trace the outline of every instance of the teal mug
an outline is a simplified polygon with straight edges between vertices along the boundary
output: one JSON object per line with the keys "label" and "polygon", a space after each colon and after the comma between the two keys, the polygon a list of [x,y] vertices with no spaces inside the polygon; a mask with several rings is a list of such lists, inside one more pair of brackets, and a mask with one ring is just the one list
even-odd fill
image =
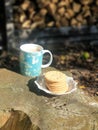
{"label": "teal mug", "polygon": [[[40,75],[41,73],[41,69],[44,68],[45,68],[51,65],[53,58],[52,53],[48,50],[44,50],[43,47],[37,44],[33,44],[27,43],[29,44],[24,44],[20,46],[20,70],[21,74],[26,75],[24,76],[36,77]],[[46,53],[48,53],[50,57],[49,61],[48,62],[48,63],[43,65],[42,63],[43,59],[43,55]]]}

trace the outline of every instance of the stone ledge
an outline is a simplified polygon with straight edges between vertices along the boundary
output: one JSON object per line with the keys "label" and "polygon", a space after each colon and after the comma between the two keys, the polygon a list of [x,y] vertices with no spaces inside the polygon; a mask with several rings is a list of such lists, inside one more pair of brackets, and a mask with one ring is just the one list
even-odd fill
{"label": "stone ledge", "polygon": [[[98,100],[94,100],[96,99],[94,97],[90,97],[83,92],[82,90],[78,89],[74,92],[72,94],[59,96],[52,96],[48,95],[41,91],[37,89],[33,82],[32,78],[25,77],[21,75],[6,69],[0,69],[0,115],[2,115],[2,111],[4,114],[8,111],[12,114],[13,110],[15,112],[20,112],[20,110],[23,116],[24,114],[22,113],[25,113],[31,122],[33,126],[37,126],[35,127],[36,129],[35,130],[65,130],[92,130],[92,129],[97,130],[98,128]],[[8,122],[8,120],[11,120],[11,116],[4,116],[4,120],[4,121],[0,126],[2,126],[0,130],[17,130],[17,128],[7,129],[5,129],[6,122]],[[28,127],[28,129],[27,130],[33,130],[34,127]],[[25,130],[22,127],[18,129],[20,130]],[[14,119],[14,115],[13,113],[13,117]],[[2,117],[3,119],[3,116],[1,116],[0,117]],[[17,119],[16,122],[17,124]]]}

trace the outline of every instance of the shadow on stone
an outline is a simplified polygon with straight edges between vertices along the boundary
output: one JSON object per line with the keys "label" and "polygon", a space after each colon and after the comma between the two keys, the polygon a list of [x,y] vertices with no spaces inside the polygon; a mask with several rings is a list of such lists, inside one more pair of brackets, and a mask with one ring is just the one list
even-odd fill
{"label": "shadow on stone", "polygon": [[35,79],[30,79],[28,82],[27,86],[28,86],[30,91],[35,93],[36,94],[40,96],[43,96],[41,95],[48,97],[53,97],[53,95],[50,95],[39,89],[38,88],[36,84],[34,82]]}
{"label": "shadow on stone", "polygon": [[[1,126],[0,130],[39,130],[41,129],[37,126],[33,124],[32,123],[28,115],[21,111],[15,110],[10,110],[12,111],[8,113],[10,113],[8,118],[8,114],[6,115],[7,114],[2,114],[2,116],[0,116],[1,119],[2,117],[2,122],[0,122],[1,123],[2,123],[0,126]],[[3,127],[2,125],[3,123]]]}

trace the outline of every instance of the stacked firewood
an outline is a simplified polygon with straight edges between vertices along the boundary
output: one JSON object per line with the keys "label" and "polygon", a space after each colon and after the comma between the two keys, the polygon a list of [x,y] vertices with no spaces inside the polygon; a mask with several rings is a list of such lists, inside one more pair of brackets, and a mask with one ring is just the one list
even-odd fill
{"label": "stacked firewood", "polygon": [[13,12],[15,25],[18,28],[34,29],[37,28],[60,27],[71,26],[75,26],[79,27],[83,25],[93,25],[98,23],[98,0],[34,0],[21,0],[20,4],[19,5],[15,5],[14,3],[14,14]]}

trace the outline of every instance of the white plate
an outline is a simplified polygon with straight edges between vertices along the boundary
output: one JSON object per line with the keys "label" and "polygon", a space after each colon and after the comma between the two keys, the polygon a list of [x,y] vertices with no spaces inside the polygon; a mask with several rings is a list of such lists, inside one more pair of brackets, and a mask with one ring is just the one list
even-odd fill
{"label": "white plate", "polygon": [[43,91],[49,94],[54,95],[60,95],[69,94],[76,90],[77,88],[77,82],[75,81],[74,80],[72,77],[67,76],[67,79],[68,91],[64,92],[65,93],[57,94],[52,92],[48,90],[46,86],[45,87],[44,77],[42,75],[38,77],[36,81],[34,81],[38,88]]}

